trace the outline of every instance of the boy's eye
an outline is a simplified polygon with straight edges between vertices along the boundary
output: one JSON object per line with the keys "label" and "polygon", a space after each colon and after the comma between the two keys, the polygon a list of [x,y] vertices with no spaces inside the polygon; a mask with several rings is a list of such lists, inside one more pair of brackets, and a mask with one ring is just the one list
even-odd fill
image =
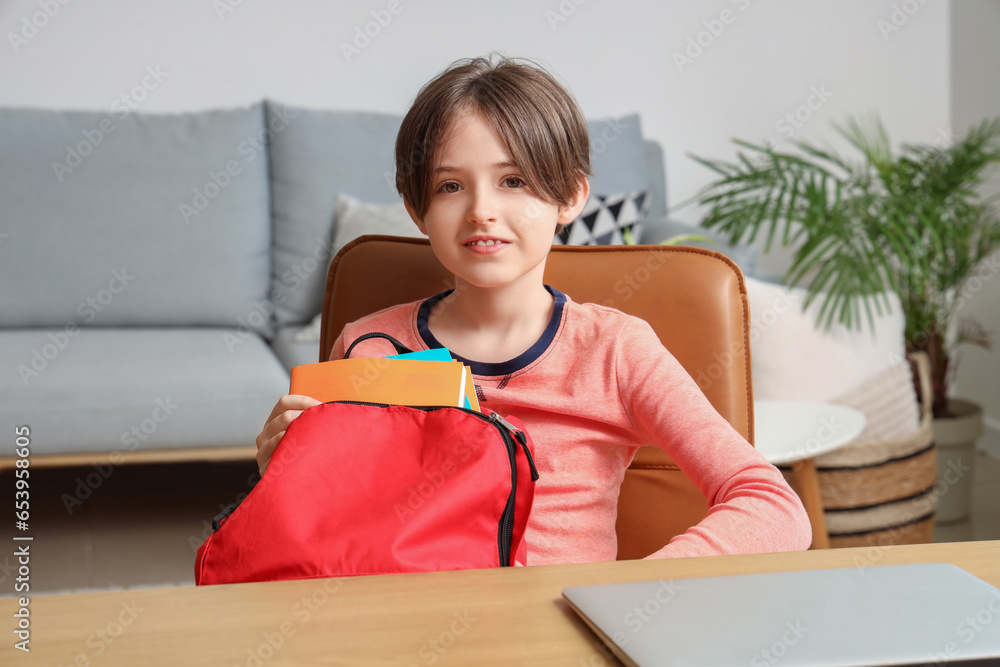
{"label": "boy's eye", "polygon": [[525,183],[521,178],[517,177],[507,177],[504,181],[505,186],[509,188],[517,188],[524,187]]}

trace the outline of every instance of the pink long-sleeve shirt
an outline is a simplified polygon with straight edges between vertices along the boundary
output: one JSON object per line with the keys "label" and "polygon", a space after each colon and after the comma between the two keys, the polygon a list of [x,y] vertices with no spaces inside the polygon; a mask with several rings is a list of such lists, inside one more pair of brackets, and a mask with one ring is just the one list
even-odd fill
{"label": "pink long-sleeve shirt", "polygon": [[[472,368],[482,409],[521,418],[535,443],[535,460],[540,476],[526,530],[529,565],[614,560],[618,551],[615,527],[619,490],[626,470],[640,444],[663,448],[708,499],[709,513],[700,523],[674,538],[650,557],[674,557],[808,549],[812,534],[802,503],[776,468],[766,461],[711,405],[695,382],[663,345],[647,322],[605,306],[577,302],[548,286],[555,298],[551,319],[541,338],[519,357],[503,363],[482,363],[455,356]],[[347,347],[362,334],[375,331],[387,333],[414,350],[441,347],[426,326],[431,306],[450,292],[432,298],[388,308],[347,325],[334,344],[330,359],[342,359]],[[382,338],[359,343],[351,357],[387,356],[397,352]]]}

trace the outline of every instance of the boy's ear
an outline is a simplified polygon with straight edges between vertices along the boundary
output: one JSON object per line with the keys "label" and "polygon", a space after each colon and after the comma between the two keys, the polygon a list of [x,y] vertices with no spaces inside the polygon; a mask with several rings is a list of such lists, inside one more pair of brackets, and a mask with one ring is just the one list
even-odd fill
{"label": "boy's ear", "polygon": [[558,219],[558,225],[564,225],[568,224],[579,216],[587,201],[590,190],[589,183],[586,177],[581,177],[579,186],[574,196],[566,206],[560,208]]}
{"label": "boy's ear", "polygon": [[422,220],[417,217],[411,205],[408,201],[404,199],[404,205],[407,212],[418,228],[424,235],[427,235],[426,227]]}

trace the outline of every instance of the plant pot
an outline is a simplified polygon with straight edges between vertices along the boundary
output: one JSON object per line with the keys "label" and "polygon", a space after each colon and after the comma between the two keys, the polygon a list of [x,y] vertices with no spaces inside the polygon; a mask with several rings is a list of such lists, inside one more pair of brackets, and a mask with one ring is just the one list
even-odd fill
{"label": "plant pot", "polygon": [[933,429],[937,447],[938,475],[937,492],[938,498],[937,523],[952,523],[967,519],[970,510],[973,472],[976,455],[976,442],[983,430],[983,413],[981,407],[968,401],[952,398],[949,402],[949,410],[956,416],[949,418],[934,418]]}

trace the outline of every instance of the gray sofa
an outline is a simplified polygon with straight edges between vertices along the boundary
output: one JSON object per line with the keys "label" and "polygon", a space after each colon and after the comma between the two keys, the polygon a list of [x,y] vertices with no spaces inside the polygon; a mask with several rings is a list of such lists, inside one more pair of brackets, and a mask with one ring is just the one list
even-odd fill
{"label": "gray sofa", "polygon": [[[287,390],[289,367],[318,360],[317,343],[296,343],[294,334],[321,309],[338,193],[374,203],[394,203],[392,152],[399,115],[292,108],[268,101],[246,108],[166,115],[114,112],[67,112],[12,108],[0,109],[0,425],[0,464],[11,465],[17,425],[29,425],[34,463],[58,464],[124,460],[249,457],[256,435],[276,399]],[[648,190],[651,220],[665,217],[664,157],[657,144],[643,139],[637,115],[592,123],[595,194]],[[654,243],[677,229],[664,223],[646,225],[641,241]]]}

